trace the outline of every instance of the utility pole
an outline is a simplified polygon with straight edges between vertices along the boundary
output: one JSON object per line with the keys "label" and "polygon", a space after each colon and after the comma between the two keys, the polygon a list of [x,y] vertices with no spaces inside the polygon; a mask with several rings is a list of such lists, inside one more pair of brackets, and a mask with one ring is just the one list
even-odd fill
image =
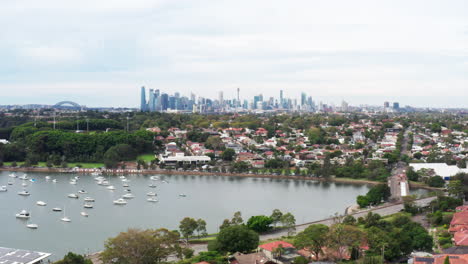
{"label": "utility pole", "polygon": [[127,134],[129,131],[129,116],[127,116]]}
{"label": "utility pole", "polygon": [[56,126],[56,113],[54,108],[53,119],[53,130],[55,130]]}

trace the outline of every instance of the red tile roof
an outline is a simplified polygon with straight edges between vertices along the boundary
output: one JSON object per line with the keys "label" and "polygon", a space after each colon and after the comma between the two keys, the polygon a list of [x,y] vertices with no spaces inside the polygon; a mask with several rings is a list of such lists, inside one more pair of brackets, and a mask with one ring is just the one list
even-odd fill
{"label": "red tile roof", "polygon": [[454,234],[454,241],[456,246],[468,246],[468,230],[463,230],[465,231],[459,231]]}
{"label": "red tile roof", "polygon": [[280,245],[282,245],[283,248],[293,248],[295,247],[291,244],[283,241],[275,241],[273,242],[261,245],[259,247],[266,250],[271,251],[276,248]]}

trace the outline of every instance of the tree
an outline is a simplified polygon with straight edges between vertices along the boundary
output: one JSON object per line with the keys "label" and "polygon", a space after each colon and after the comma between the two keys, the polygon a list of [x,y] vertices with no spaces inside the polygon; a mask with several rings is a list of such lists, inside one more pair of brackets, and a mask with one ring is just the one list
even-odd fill
{"label": "tree", "polygon": [[232,224],[230,225],[239,225],[243,224],[243,221],[242,216],[240,211],[238,211],[234,213],[233,218],[232,218],[230,223]]}
{"label": "tree", "polygon": [[89,259],[87,259],[83,256],[70,252],[66,255],[65,255],[63,259],[54,263],[55,264],[92,264],[92,261]]}
{"label": "tree", "polygon": [[445,184],[445,183],[444,179],[440,176],[436,176],[438,175],[431,177],[430,177],[428,181],[428,185],[431,187],[436,187],[440,188],[444,186]]}
{"label": "tree", "polygon": [[232,161],[235,155],[235,151],[233,149],[229,148],[228,148],[222,152],[221,156],[223,160],[228,161]]}
{"label": "tree", "polygon": [[150,230],[128,229],[128,231],[120,233],[118,236],[108,239],[105,245],[105,249],[101,254],[101,260],[105,263],[139,264],[147,263],[150,264],[156,264],[165,262],[170,255],[176,254],[181,257],[181,249],[178,242],[179,238],[179,234],[166,229]]}
{"label": "tree", "polygon": [[259,235],[254,231],[250,229],[244,225],[234,225],[222,229],[217,236],[216,240],[208,245],[208,249],[225,253],[230,251],[231,253],[238,252],[247,253],[257,248],[259,243]]}
{"label": "tree", "polygon": [[444,260],[444,264],[450,264],[450,260],[448,255],[447,255]]}
{"label": "tree", "polygon": [[330,231],[328,236],[329,240],[329,247],[333,249],[337,253],[336,257],[340,260],[344,258],[347,253],[342,250],[342,249],[346,248],[350,250],[358,249],[365,239],[365,235],[363,231],[361,231],[358,227],[340,224],[336,224],[330,227]]}
{"label": "tree", "polygon": [[196,230],[198,234],[199,238],[200,236],[200,232],[202,236],[206,236],[207,234],[206,225],[206,221],[205,221],[202,219],[198,219],[197,221],[197,225]]}
{"label": "tree", "polygon": [[368,196],[363,195],[359,195],[358,197],[357,195],[356,201],[357,199],[357,204],[358,204],[360,208],[364,208],[368,206],[369,206],[370,203],[368,198],[366,197]]}
{"label": "tree", "polygon": [[268,216],[262,215],[260,215],[256,216],[251,216],[247,222],[247,227],[259,233],[268,231],[271,227],[270,225],[272,224],[273,220]]}
{"label": "tree", "polygon": [[295,229],[296,221],[294,215],[293,215],[289,212],[283,215],[282,215],[280,220],[282,224],[283,227],[287,228],[288,232],[288,236],[290,236],[294,233]]}
{"label": "tree", "polygon": [[463,198],[464,194],[463,189],[463,185],[462,185],[460,180],[453,180],[449,182],[447,188],[450,195],[457,198]]}
{"label": "tree", "polygon": [[205,144],[206,147],[210,149],[217,150],[221,150],[224,146],[224,145],[220,137],[218,136],[209,136],[206,141]]}
{"label": "tree", "polygon": [[198,222],[194,219],[192,218],[186,217],[182,220],[181,221],[179,227],[179,229],[182,235],[186,240],[188,242],[189,237],[193,235],[198,226]]}
{"label": "tree", "polygon": [[229,219],[224,219],[223,223],[219,226],[219,230],[221,230],[227,227],[231,226],[231,221],[230,223]]}
{"label": "tree", "polygon": [[323,247],[325,247],[327,243],[327,235],[329,231],[328,226],[321,224],[315,224],[311,225],[297,235],[294,241],[294,246],[299,249],[302,248],[306,248],[310,249],[312,253],[314,253],[316,260],[319,260],[320,255],[322,252]]}
{"label": "tree", "polygon": [[270,217],[273,221],[273,224],[276,226],[281,220],[281,218],[283,214],[279,209],[274,209]]}

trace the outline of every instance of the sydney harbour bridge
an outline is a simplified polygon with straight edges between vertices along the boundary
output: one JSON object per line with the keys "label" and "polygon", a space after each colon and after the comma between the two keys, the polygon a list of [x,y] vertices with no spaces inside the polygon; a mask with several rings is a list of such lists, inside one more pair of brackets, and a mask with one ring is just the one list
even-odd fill
{"label": "sydney harbour bridge", "polygon": [[77,110],[81,110],[87,108],[84,106],[82,106],[72,101],[61,101],[52,106],[52,108],[57,109],[66,109]]}

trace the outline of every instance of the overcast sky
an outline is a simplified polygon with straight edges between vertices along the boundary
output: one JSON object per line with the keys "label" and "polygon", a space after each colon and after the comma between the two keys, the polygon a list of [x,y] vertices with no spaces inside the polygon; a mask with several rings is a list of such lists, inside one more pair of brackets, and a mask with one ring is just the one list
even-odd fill
{"label": "overcast sky", "polygon": [[139,90],[142,85],[172,94],[177,91],[188,96],[192,92],[199,96],[217,97],[217,91],[224,91],[224,98],[233,97],[238,86],[242,97],[250,99],[255,93],[263,93],[265,97],[278,96],[280,88],[284,90],[285,96],[298,98],[302,90],[317,100],[339,104],[343,98],[353,104],[369,103],[379,105],[385,100],[399,100],[401,105],[452,107],[468,107],[468,0],[390,0],[386,1],[282,0],[95,0],[0,0],[0,104],[53,103],[68,99],[89,106],[139,106]]}

